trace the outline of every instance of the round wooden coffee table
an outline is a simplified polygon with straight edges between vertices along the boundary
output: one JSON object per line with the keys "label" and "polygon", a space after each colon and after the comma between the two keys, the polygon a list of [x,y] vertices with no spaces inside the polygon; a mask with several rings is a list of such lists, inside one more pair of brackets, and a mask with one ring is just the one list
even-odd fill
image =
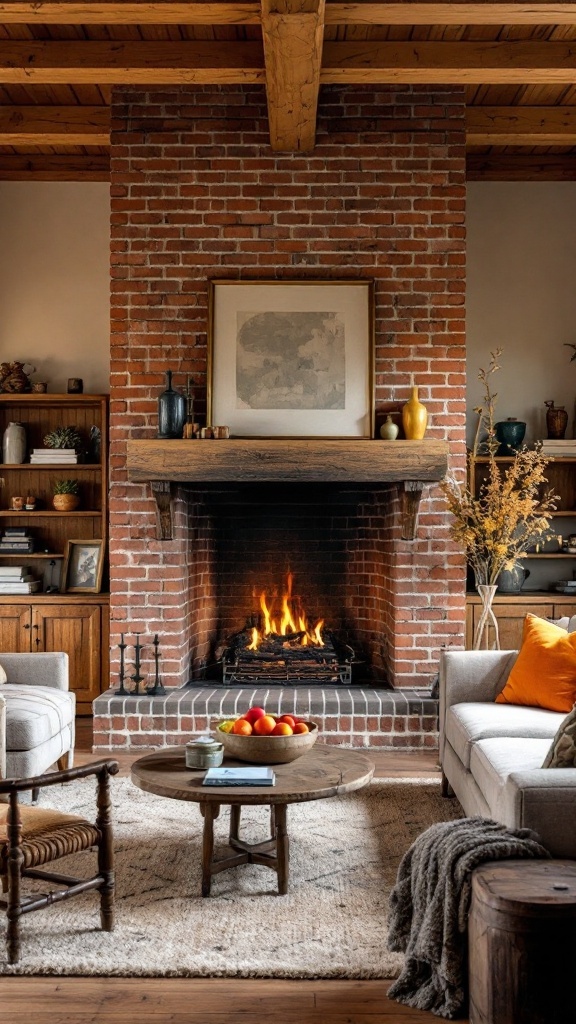
{"label": "round wooden coffee table", "polygon": [[[291,763],[272,766],[276,776],[276,785],[266,787],[202,787],[204,772],[187,769],[185,763],[185,747],[163,749],[138,759],[131,768],[131,780],[142,790],[161,796],[198,803],[204,819],[202,861],[202,896],[210,895],[212,876],[220,871],[246,863],[255,863],[267,866],[277,873],[279,895],[288,892],[289,856],[289,841],[287,827],[287,805],[332,797],[361,788],[369,783],[374,773],[374,765],[366,755],[357,751],[317,743],[314,748]],[[238,837],[242,805],[271,805],[271,837],[264,842],[250,845]],[[213,821],[218,817],[221,805],[230,805],[229,844],[235,852],[217,861],[214,857]],[[242,762],[227,757],[223,764],[227,767],[243,767]]]}

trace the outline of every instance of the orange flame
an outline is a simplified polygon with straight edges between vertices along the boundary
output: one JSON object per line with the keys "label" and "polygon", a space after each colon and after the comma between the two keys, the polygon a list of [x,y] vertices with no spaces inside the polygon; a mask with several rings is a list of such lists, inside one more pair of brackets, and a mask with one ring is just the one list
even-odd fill
{"label": "orange flame", "polygon": [[321,631],[324,622],[322,618],[313,627],[309,626],[306,616],[300,605],[299,599],[293,597],[293,574],[288,572],[286,589],[282,596],[280,612],[276,613],[273,607],[273,598],[269,601],[265,591],[260,594],[259,603],[263,619],[263,624],[260,630],[253,626],[251,633],[251,642],[248,646],[247,650],[257,650],[265,637],[273,635],[289,637],[293,634],[301,633],[300,642],[302,646],[310,645],[324,646]]}

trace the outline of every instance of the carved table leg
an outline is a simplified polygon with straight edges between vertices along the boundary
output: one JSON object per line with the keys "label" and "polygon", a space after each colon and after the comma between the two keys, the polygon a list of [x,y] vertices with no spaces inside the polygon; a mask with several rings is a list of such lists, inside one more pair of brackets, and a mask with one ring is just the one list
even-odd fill
{"label": "carved table leg", "polygon": [[207,803],[199,805],[204,818],[202,860],[202,896],[206,897],[210,895],[211,887],[211,880],[214,845],[213,824],[214,820],[218,817],[220,809],[219,805]]}
{"label": "carved table leg", "polygon": [[115,874],[114,869],[114,854],[111,813],[112,809],[109,776],[107,770],[99,773],[97,796],[97,805],[98,811],[96,823],[101,835],[98,845],[98,871],[104,880],[100,892],[100,914],[101,926],[104,931],[112,931],[114,927]]}
{"label": "carved table leg", "polygon": [[274,808],[277,866],[278,889],[279,895],[285,895],[288,891],[289,863],[289,840],[287,826],[287,804],[276,804]]}
{"label": "carved table leg", "polygon": [[8,886],[6,942],[8,963],[13,964],[17,963],[20,957],[20,931],[21,903],[21,869],[24,857],[21,847],[22,831],[21,821],[17,799],[17,794],[11,794],[7,825],[8,848],[7,865]]}

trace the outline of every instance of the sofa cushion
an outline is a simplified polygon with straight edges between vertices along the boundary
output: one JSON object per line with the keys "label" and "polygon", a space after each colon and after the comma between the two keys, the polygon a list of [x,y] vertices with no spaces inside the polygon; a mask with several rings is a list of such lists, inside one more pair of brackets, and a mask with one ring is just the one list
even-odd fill
{"label": "sofa cushion", "polygon": [[6,684],[7,680],[7,676],[5,671],[1,664],[0,665],[0,686]]}
{"label": "sofa cushion", "polygon": [[74,704],[73,695],[66,691],[40,686],[22,686],[15,684],[8,684],[3,691],[6,701],[6,750],[30,750],[59,735],[64,728],[72,724],[74,713]]}
{"label": "sofa cushion", "polygon": [[480,702],[454,704],[447,712],[445,727],[446,737],[467,770],[470,769],[471,749],[474,743],[480,740],[496,737],[521,737],[547,739],[549,743],[564,719],[563,714],[537,708]]}
{"label": "sofa cushion", "polygon": [[576,768],[576,703],[574,707],[561,724],[554,738],[551,746],[542,765],[542,768]]}
{"label": "sofa cushion", "polygon": [[551,622],[529,613],[524,622],[521,649],[503,690],[496,698],[496,702],[545,708],[554,711],[568,713],[576,700],[576,633],[568,633]]}
{"label": "sofa cushion", "polygon": [[540,769],[549,747],[549,739],[514,737],[503,738],[499,737],[482,740],[473,745],[470,757],[470,769],[479,788],[494,815],[497,815],[507,778],[511,773],[536,769]]}

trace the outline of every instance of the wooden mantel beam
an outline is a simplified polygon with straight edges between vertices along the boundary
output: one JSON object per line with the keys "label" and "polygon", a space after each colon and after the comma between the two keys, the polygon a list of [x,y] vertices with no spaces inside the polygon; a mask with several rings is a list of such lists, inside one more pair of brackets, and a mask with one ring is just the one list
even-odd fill
{"label": "wooden mantel beam", "polygon": [[271,146],[274,151],[309,151],[314,149],[323,41],[325,0],[262,0],[262,27],[266,76],[266,87]]}
{"label": "wooden mantel beam", "polygon": [[[9,24],[152,24],[156,25],[179,24],[258,24],[260,20],[260,4],[238,0],[198,3],[182,0],[159,2],[147,0],[124,0],[120,3],[92,0],[82,2],[45,0],[6,0],[0,4],[0,23]],[[418,24],[457,25],[507,24],[520,25],[576,24],[576,3],[552,2],[548,0],[511,0],[507,2],[439,2],[428,0],[424,2],[369,3],[339,2],[327,3],[326,24],[353,24],[414,25]]]}
{"label": "wooden mantel beam", "polygon": [[375,440],[276,439],[272,440],[253,438],[208,441],[140,439],[127,442],[127,467],[129,481],[149,482],[157,503],[158,537],[163,540],[171,539],[170,484],[176,482],[197,484],[218,483],[248,484],[253,483],[270,483],[272,497],[275,483],[335,483],[339,485],[369,484],[378,486],[388,483],[400,485],[402,538],[408,540],[415,539],[418,508],[424,484],[441,480],[447,472],[449,443],[437,440],[387,442]]}
{"label": "wooden mantel beam", "polygon": [[[0,51],[0,84],[70,84],[92,83],[141,84],[211,84],[266,83],[263,48],[258,42],[169,42],[3,41]],[[369,83],[478,84],[573,83],[576,79],[576,42],[396,42],[325,42],[320,83]]]}
{"label": "wooden mantel beam", "polygon": [[490,106],[470,106],[466,112],[466,137],[468,145],[482,146],[491,145],[525,145],[529,146],[542,145],[576,145],[576,106],[537,107],[521,106],[508,107]]}

